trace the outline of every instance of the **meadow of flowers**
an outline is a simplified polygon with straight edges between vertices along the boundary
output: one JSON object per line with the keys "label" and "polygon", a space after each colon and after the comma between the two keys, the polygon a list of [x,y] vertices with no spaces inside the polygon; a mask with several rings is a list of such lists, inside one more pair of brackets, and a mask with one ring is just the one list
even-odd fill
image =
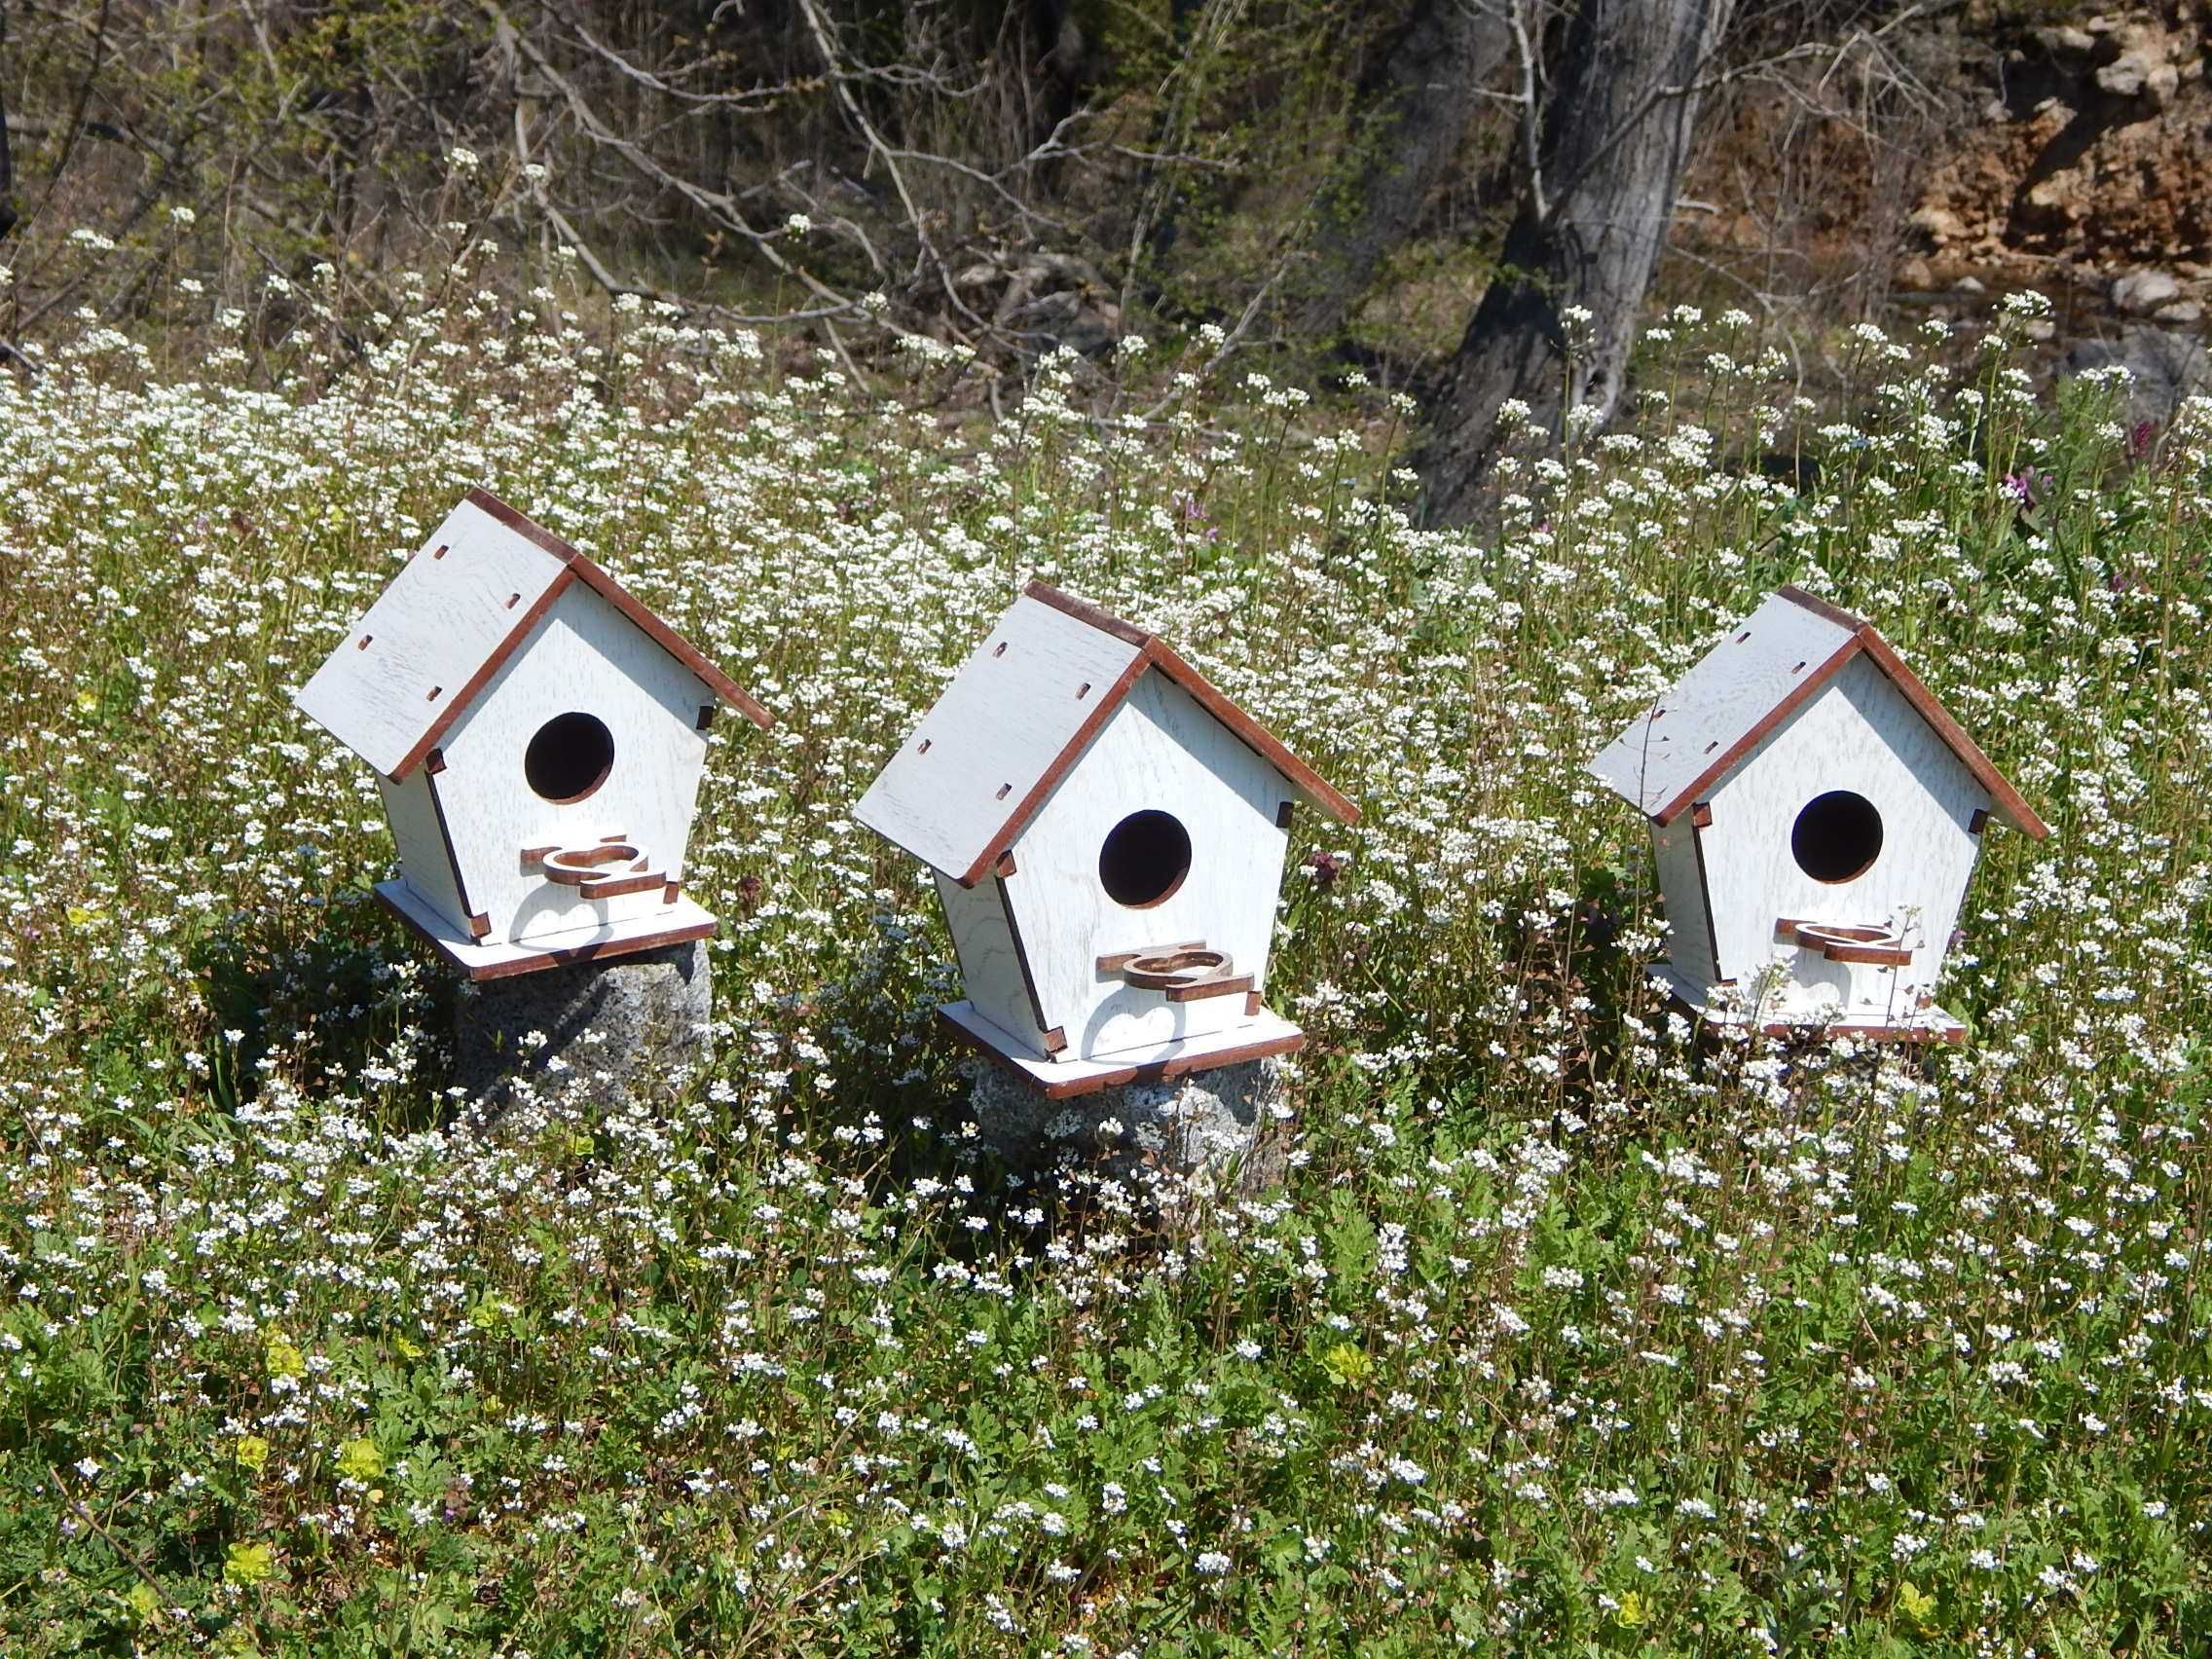
{"label": "meadow of flowers", "polygon": [[[479,1653],[2194,1653],[2212,1625],[2212,1289],[2204,1286],[2212,708],[2204,695],[2212,408],[2131,432],[2097,386],[2039,399],[2009,321],[1979,340],[1849,338],[1840,414],[1800,401],[1745,318],[1675,314],[1644,345],[1636,423],[1510,462],[1493,533],[1416,530],[1396,459],[1407,410],[1357,385],[1322,403],[1248,372],[1208,333],[1046,362],[1022,388],[937,342],[851,341],[821,352],[549,290],[475,295],[464,265],[424,280],[406,317],[333,319],[302,289],[286,346],[243,326],[186,374],[90,321],[36,381],[0,380],[0,1643],[9,1651]],[[1015,1185],[978,1152],[959,1060],[929,1030],[951,960],[923,872],[850,823],[850,804],[1020,581],[1041,575],[1160,631],[1366,808],[1351,831],[1302,816],[1272,1001],[1307,1023],[1281,1185],[1250,1198],[1133,1191],[1084,1172]],[[451,988],[367,893],[392,861],[371,778],[286,697],[466,485],[480,481],[588,551],[720,660],[781,721],[718,725],[689,885],[718,913],[716,1059],[706,1078],[605,1116],[537,1112],[484,1134],[445,1080]],[[1939,1052],[1699,1038],[1641,980],[1662,938],[1643,829],[1580,764],[1764,590],[1791,578],[1871,615],[2054,827],[2046,844],[1991,834],[1944,994],[1972,1040]]]}

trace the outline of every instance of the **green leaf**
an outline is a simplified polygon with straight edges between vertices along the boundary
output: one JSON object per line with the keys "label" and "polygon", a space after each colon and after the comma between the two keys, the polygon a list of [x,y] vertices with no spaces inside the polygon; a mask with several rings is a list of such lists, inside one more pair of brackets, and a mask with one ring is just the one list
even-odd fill
{"label": "green leaf", "polygon": [[1338,1386],[1355,1386],[1365,1382],[1373,1375],[1374,1365],[1372,1358],[1355,1344],[1345,1342],[1333,1346],[1321,1355],[1322,1368]]}
{"label": "green leaf", "polygon": [[276,1566],[274,1549],[266,1543],[232,1543],[227,1549],[223,1574],[225,1582],[249,1587],[267,1580],[275,1573]]}
{"label": "green leaf", "polygon": [[374,1442],[365,1438],[356,1438],[344,1443],[340,1451],[337,1466],[341,1475],[352,1480],[368,1481],[382,1474],[386,1466],[385,1459]]}

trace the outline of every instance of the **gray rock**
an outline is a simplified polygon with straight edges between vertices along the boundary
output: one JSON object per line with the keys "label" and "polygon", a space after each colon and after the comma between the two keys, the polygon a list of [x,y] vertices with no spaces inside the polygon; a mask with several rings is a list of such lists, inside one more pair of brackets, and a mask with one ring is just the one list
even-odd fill
{"label": "gray rock", "polygon": [[2126,313],[2145,314],[2180,298],[2182,291],[2178,280],[2169,273],[2154,269],[2142,269],[2119,277],[2112,285],[2109,297],[2116,308]]}
{"label": "gray rock", "polygon": [[455,1010],[454,1084],[467,1092],[462,1114],[486,1125],[521,1100],[532,1099],[572,1108],[598,1108],[673,1090],[711,1057],[705,1030],[711,1017],[711,976],[706,941],[696,940],[596,964],[577,964],[463,986]]}
{"label": "gray rock", "polygon": [[1284,1065],[1278,1058],[1265,1058],[1189,1074],[1165,1083],[1127,1085],[1069,1099],[1050,1100],[1026,1081],[983,1059],[970,1061],[971,1108],[986,1142],[1015,1173],[1033,1179],[1063,1161],[1140,1187],[1154,1188],[1162,1198],[1228,1190],[1255,1192],[1281,1178],[1285,1161],[1276,1111],[1282,1100]]}
{"label": "gray rock", "polygon": [[1968,240],[1968,227],[1958,214],[1939,205],[1926,203],[1910,214],[1909,223],[1939,244],[1950,244]]}
{"label": "gray rock", "polygon": [[2201,342],[2186,334],[2141,324],[2124,327],[2116,339],[2079,342],[2068,350],[2058,368],[2062,376],[2071,377],[2118,367],[2128,370],[2133,384],[2123,400],[2123,411],[2129,422],[2165,422],[2185,398],[2212,391],[2212,361]]}
{"label": "gray rock", "polygon": [[2116,97],[2146,99],[2154,109],[2165,107],[2179,88],[2180,68],[2173,58],[2173,42],[2163,29],[2137,23],[2110,31],[2109,40],[2098,48],[2098,55],[2110,57],[2095,70],[2094,82],[2101,91]]}
{"label": "gray rock", "polygon": [[2201,321],[2204,314],[2203,306],[2193,300],[2181,300],[2158,308],[2153,314],[2153,320],[2165,327],[2182,327],[2194,325]]}

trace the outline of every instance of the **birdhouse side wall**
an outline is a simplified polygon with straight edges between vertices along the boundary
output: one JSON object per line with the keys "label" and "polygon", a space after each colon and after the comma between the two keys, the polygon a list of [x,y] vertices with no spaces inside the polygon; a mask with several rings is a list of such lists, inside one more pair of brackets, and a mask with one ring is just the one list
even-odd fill
{"label": "birdhouse side wall", "polygon": [[470,913],[459,885],[452,852],[439,822],[438,805],[432,794],[433,780],[420,768],[399,785],[380,775],[376,780],[397,851],[401,877],[415,894],[443,917],[461,937],[468,935]]}
{"label": "birdhouse side wall", "polygon": [[1014,934],[1003,885],[996,876],[986,876],[971,890],[939,872],[935,877],[967,996],[976,1011],[1041,1059],[1050,1052],[1043,1029],[1038,1024],[1022,960],[1021,946]]}
{"label": "birdhouse side wall", "polygon": [[1709,983],[1720,977],[1714,940],[1714,925],[1696,840],[1698,832],[1687,813],[1667,826],[1651,826],[1659,883],[1665,910],[1669,958],[1681,975]]}
{"label": "birdhouse side wall", "polygon": [[[1711,794],[1712,825],[1699,831],[1723,977],[1744,981],[1779,961],[1793,984],[1857,1008],[1907,1013],[1937,978],[1980,843],[1970,825],[1992,801],[1983,787],[1871,659],[1862,656],[1752,751]],[[1820,881],[1800,867],[1791,845],[1799,816],[1814,799],[1840,790],[1864,797],[1881,815],[1880,851],[1862,872],[1848,880]],[[1903,968],[1828,960],[1822,951],[1778,940],[1778,921],[1897,927],[1913,955]]]}
{"label": "birdhouse side wall", "polygon": [[[635,919],[667,907],[663,884],[594,902],[580,898],[578,887],[552,882],[524,853],[543,848],[584,849],[617,836],[640,849],[644,872],[627,864],[606,866],[608,875],[650,874],[681,880],[708,746],[699,714],[716,700],[704,683],[591,588],[579,583],[565,591],[447,738],[437,787],[467,897],[492,920],[492,938],[517,942],[596,924]],[[548,721],[573,712],[603,721],[612,739],[612,763],[603,782],[582,798],[561,803],[535,793],[524,764],[532,741]]]}
{"label": "birdhouse side wall", "polygon": [[[1251,975],[1253,991],[1264,991],[1288,838],[1282,809],[1296,794],[1285,779],[1161,673],[1146,672],[1014,845],[1014,870],[1005,886],[1046,1023],[1065,1033],[1065,1057],[1091,1057],[1228,1028],[1248,1018],[1241,993],[1170,1003],[1161,992],[1135,988],[1096,965],[1100,957],[1199,942],[1230,955],[1235,976]],[[1126,818],[1143,810],[1168,813],[1183,827],[1192,847],[1188,873],[1164,901],[1142,907],[1118,903],[1101,884],[1100,862],[1105,838]]]}

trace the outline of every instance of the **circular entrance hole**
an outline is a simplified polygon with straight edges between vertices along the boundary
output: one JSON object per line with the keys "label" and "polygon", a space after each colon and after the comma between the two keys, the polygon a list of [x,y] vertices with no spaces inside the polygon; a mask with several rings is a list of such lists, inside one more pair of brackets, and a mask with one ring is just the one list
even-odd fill
{"label": "circular entrance hole", "polygon": [[559,805],[582,800],[601,787],[610,772],[614,757],[613,740],[608,727],[593,715],[576,712],[560,715],[542,725],[529,743],[524,758],[525,779],[535,793]]}
{"label": "circular entrance hole", "polygon": [[1147,809],[1125,817],[1106,835],[1099,858],[1099,877],[1106,892],[1117,903],[1133,908],[1149,907],[1164,902],[1179,888],[1190,870],[1193,847],[1184,827],[1167,812]]}
{"label": "circular entrance hole", "polygon": [[1868,799],[1851,791],[1832,791],[1817,796],[1804,807],[1796,819],[1791,835],[1791,851],[1800,868],[1814,879],[1827,883],[1847,882],[1864,873],[1880,854],[1885,836],[1880,813]]}

